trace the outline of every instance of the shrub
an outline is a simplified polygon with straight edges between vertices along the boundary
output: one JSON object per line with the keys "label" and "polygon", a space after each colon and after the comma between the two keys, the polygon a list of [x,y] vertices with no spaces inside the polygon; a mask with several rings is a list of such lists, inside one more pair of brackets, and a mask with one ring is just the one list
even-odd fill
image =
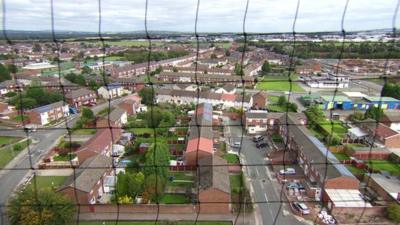
{"label": "shrub", "polygon": [[397,223],[400,223],[400,205],[396,203],[391,203],[387,208],[386,210],[387,216],[389,219]]}

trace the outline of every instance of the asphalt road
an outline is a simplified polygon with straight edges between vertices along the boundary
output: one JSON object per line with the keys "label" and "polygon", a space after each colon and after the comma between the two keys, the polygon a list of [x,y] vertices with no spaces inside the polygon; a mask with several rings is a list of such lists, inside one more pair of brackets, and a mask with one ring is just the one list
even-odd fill
{"label": "asphalt road", "polygon": [[[28,152],[18,157],[19,161],[11,168],[6,170],[0,169],[1,174],[0,175],[0,225],[7,225],[5,210],[5,206],[9,198],[15,189],[21,182],[22,180],[37,168],[37,164],[43,155],[44,155],[56,144],[56,140],[67,133],[66,124],[62,123],[52,128],[39,129],[35,132],[28,133],[28,137],[38,140],[38,142],[29,146]],[[19,136],[26,137],[27,135],[23,129],[6,129],[2,128],[0,131],[0,135],[9,136]],[[106,102],[92,107],[93,112],[96,113],[104,109],[110,105]],[[67,126],[72,127],[77,120],[78,115],[73,115],[68,119]],[[112,106],[121,102],[124,98],[112,100],[111,104]]]}
{"label": "asphalt road", "polygon": [[[280,193],[281,185],[275,180],[266,166],[266,160],[265,162],[266,153],[271,149],[265,148],[261,150],[255,147],[255,145],[249,137],[245,136],[242,138],[242,129],[238,122],[229,120],[229,126],[226,135],[229,135],[233,140],[238,141],[242,140],[241,148],[235,150],[240,154],[241,162],[245,168],[245,176],[249,181],[251,187],[250,190],[252,196],[255,204],[256,221],[259,221],[259,224],[269,225],[273,224],[274,225],[299,225],[304,224],[295,218],[291,213],[287,205],[285,197]],[[224,122],[228,122],[226,118]]]}

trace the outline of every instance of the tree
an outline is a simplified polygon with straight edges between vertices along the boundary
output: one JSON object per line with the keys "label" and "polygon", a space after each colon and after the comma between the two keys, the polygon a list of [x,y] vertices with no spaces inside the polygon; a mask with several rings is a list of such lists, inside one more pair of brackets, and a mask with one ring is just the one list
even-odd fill
{"label": "tree", "polygon": [[145,185],[145,193],[144,191],[143,196],[146,200],[150,200],[155,201],[163,192],[166,180],[166,179],[159,176],[154,175],[156,174],[152,174],[148,176],[146,176]]}
{"label": "tree", "polygon": [[212,59],[216,59],[217,57],[218,56],[214,53],[212,53],[210,57]]}
{"label": "tree", "polygon": [[85,66],[81,69],[81,73],[84,74],[91,74],[93,72],[91,68],[87,66]]}
{"label": "tree", "polygon": [[397,223],[400,223],[400,205],[396,203],[392,203],[390,204],[389,204],[386,210],[387,215],[389,219]]}
{"label": "tree", "polygon": [[173,66],[173,70],[172,68],[173,72],[178,72],[178,71],[177,67]]}
{"label": "tree", "polygon": [[22,150],[24,148],[20,145],[22,144],[16,143],[18,144],[13,145],[13,151],[18,152]]}
{"label": "tree", "polygon": [[315,128],[316,127],[318,123],[325,120],[325,116],[321,109],[316,105],[312,105],[306,109],[305,112],[306,115],[308,120],[308,124],[311,128]]}
{"label": "tree", "polygon": [[279,105],[285,105],[287,102],[287,100],[285,96],[283,95],[281,96],[279,96],[277,103]]}
{"label": "tree", "polygon": [[244,72],[241,64],[240,63],[236,63],[235,65],[235,69],[234,70],[236,75],[244,75]]}
{"label": "tree", "polygon": [[397,98],[400,96],[400,83],[386,83],[383,87],[382,92],[382,96]]}
{"label": "tree", "polygon": [[42,48],[40,44],[39,43],[35,43],[32,49],[33,52],[41,52],[42,50]]}
{"label": "tree", "polygon": [[0,82],[2,82],[6,80],[11,80],[10,72],[9,71],[4,65],[0,63]]}
{"label": "tree", "polygon": [[7,214],[8,214],[11,225],[23,225],[27,224],[32,225],[65,225],[69,224],[74,220],[75,206],[69,199],[48,189],[33,190],[28,188],[22,192],[18,192],[10,201]]}
{"label": "tree", "polygon": [[12,64],[7,64],[6,66],[8,71],[11,73],[17,73],[17,66],[16,66]]}
{"label": "tree", "polygon": [[230,52],[227,48],[227,50],[225,50],[225,56],[229,57],[230,56]]}
{"label": "tree", "polygon": [[124,173],[120,172],[119,174],[118,172],[117,179],[116,192],[117,196],[124,196],[128,195],[128,186],[127,177]]}
{"label": "tree", "polygon": [[164,179],[166,179],[167,175],[170,157],[170,154],[169,149],[166,143],[165,142],[157,141],[150,146],[145,156],[145,162],[144,173],[147,177],[153,174],[157,174],[157,176],[159,176]]}
{"label": "tree", "polygon": [[359,121],[364,120],[364,114],[366,113],[359,112],[355,112],[349,116],[349,119],[353,121],[357,120]]}
{"label": "tree", "polygon": [[146,105],[150,105],[154,103],[154,101],[153,90],[150,88],[144,88],[139,91],[139,94],[142,99],[141,102]]}
{"label": "tree", "polygon": [[95,115],[94,112],[90,109],[86,107],[83,107],[82,109],[82,113],[81,120],[83,124],[87,124],[86,125],[94,122],[96,118],[95,119]]}
{"label": "tree", "polygon": [[267,75],[271,70],[270,65],[268,61],[264,61],[264,62],[261,69],[261,74],[263,75]]}
{"label": "tree", "polygon": [[371,107],[365,112],[364,117],[365,119],[370,118],[375,120],[378,121],[381,119],[384,114],[383,109],[378,107],[372,106],[374,107]]}

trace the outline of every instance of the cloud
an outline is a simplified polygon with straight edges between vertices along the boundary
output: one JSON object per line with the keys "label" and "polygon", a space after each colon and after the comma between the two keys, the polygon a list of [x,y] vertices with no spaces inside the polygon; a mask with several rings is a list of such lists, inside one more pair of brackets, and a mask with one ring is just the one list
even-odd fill
{"label": "cloud", "polygon": [[[297,2],[296,0],[249,0],[245,28],[247,32],[289,32],[292,28]],[[197,0],[148,0],[147,25],[149,30],[178,31],[194,32]],[[246,0],[200,0],[199,11],[197,26],[199,32],[242,32],[246,5]],[[300,0],[299,11],[295,27],[297,32],[324,31],[340,31],[341,20],[346,0],[325,1],[311,0]],[[393,15],[397,0],[350,0],[345,18],[344,25],[346,30],[363,30],[368,29],[391,28]],[[103,32],[130,31],[145,30],[145,0],[101,0],[101,28]],[[98,31],[99,21],[98,0],[54,0],[54,24],[56,30],[91,31]],[[6,10],[6,28],[18,30],[51,30],[51,9],[50,0],[5,0]]]}

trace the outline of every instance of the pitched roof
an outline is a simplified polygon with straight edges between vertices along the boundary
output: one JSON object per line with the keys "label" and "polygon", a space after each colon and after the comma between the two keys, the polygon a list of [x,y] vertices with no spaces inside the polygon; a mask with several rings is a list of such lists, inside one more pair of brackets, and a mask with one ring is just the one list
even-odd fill
{"label": "pitched roof", "polygon": [[299,124],[293,114],[288,114],[288,116],[284,115],[281,118],[281,124],[286,124],[286,118],[288,118],[287,124],[289,124],[287,128],[290,137],[294,138],[295,142],[300,146],[301,150],[310,163],[318,172],[321,176],[330,179],[343,176],[354,178],[354,176],[344,165],[340,163],[338,159],[307,129],[305,125]]}
{"label": "pitched roof", "polygon": [[40,113],[47,112],[53,109],[61,107],[65,104],[64,103],[63,101],[60,101],[50,104],[38,107],[31,110],[32,111],[34,111]]}
{"label": "pitched roof", "polygon": [[111,111],[109,115],[105,115],[104,118],[109,119],[109,120],[114,122],[120,119],[123,114],[126,113],[126,110],[117,107],[116,109],[115,107],[115,109]]}
{"label": "pitched roof", "polygon": [[84,151],[93,151],[99,153],[103,151],[106,146],[112,143],[116,143],[120,138],[122,134],[122,129],[118,128],[114,128],[110,129],[107,128],[103,129],[98,129],[96,134],[90,139],[82,146],[79,148],[77,152]]}
{"label": "pitched roof", "polygon": [[211,156],[203,158],[198,160],[199,166],[199,189],[204,190],[211,188],[215,188],[220,190],[226,193],[230,194],[231,191],[230,184],[228,166],[227,161],[218,156],[214,155],[216,156]]}
{"label": "pitched roof", "polygon": [[222,88],[226,91],[229,92],[233,91],[236,87],[235,85],[228,83],[229,84],[225,84]]}
{"label": "pitched roof", "polygon": [[72,175],[65,181],[63,186],[58,189],[61,190],[67,187],[72,187],[85,192],[90,192],[97,182],[100,180],[104,173],[111,169],[112,163],[112,158],[102,155],[97,155],[89,158],[84,162],[75,170],[76,172],[75,176]]}
{"label": "pitched roof", "polygon": [[90,94],[95,94],[95,92],[86,88],[79,88],[81,89],[73,90],[65,94],[65,97],[68,98],[75,98]]}
{"label": "pitched roof", "polygon": [[186,151],[186,153],[201,151],[206,152],[212,154],[213,152],[213,140],[207,138],[202,137],[198,138],[190,139],[187,144]]}

